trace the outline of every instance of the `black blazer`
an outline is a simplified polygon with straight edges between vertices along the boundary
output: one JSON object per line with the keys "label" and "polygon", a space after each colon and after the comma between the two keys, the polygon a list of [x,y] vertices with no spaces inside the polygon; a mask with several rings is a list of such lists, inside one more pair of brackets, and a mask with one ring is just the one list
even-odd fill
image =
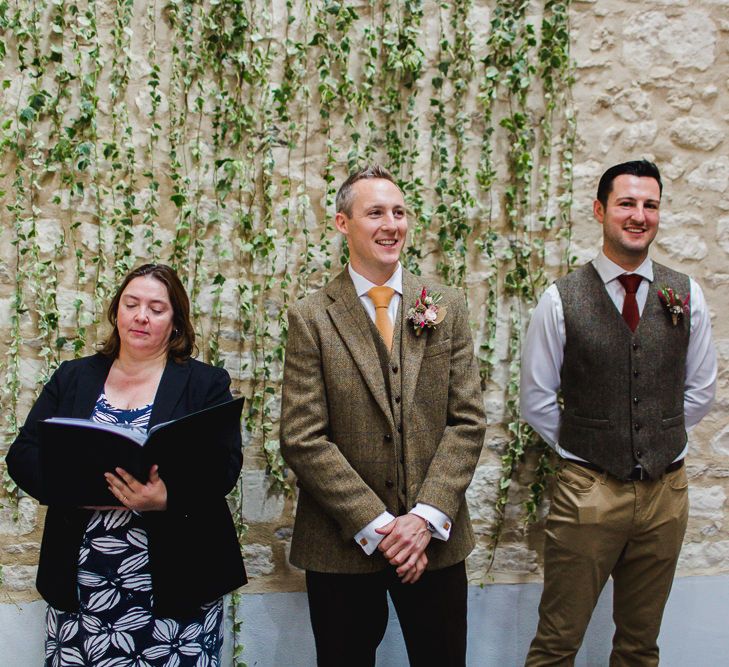
{"label": "black blazer", "polygon": [[[147,532],[155,615],[180,618],[194,613],[197,608],[246,583],[246,576],[235,528],[225,497],[235,484],[242,466],[241,432],[237,428],[229,442],[229,463],[218,479],[211,480],[204,486],[193,481],[184,488],[167,487],[168,507],[166,511],[150,511],[141,514]],[[88,418],[103,387],[112,362],[110,358],[98,354],[62,363],[45,386],[6,456],[7,470],[19,487],[43,503],[39,458],[38,421],[55,416]],[[58,610],[77,611],[79,607],[77,588],[77,565],[82,538],[92,510],[52,505],[47,510],[37,577],[37,588],[45,600]],[[149,422],[151,426],[230,400],[230,378],[227,371],[191,359],[181,364],[168,360],[158,388]]]}

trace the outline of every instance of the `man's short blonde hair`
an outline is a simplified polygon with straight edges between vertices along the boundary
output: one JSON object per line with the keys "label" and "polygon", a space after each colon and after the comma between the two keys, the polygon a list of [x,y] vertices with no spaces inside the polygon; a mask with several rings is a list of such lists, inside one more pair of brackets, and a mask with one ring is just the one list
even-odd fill
{"label": "man's short blonde hair", "polygon": [[347,216],[351,218],[354,199],[353,186],[356,182],[366,179],[384,179],[389,181],[398,186],[395,180],[390,172],[379,164],[367,165],[352,173],[345,181],[338,190],[335,201],[337,213],[343,213]]}

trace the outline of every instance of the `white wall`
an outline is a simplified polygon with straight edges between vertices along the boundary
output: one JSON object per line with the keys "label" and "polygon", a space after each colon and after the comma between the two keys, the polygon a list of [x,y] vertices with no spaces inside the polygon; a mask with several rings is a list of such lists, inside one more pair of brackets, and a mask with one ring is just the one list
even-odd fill
{"label": "white wall", "polygon": [[[729,664],[729,633],[726,628],[729,615],[729,576],[677,578],[666,612],[660,639],[662,667],[716,667]],[[469,598],[469,665],[481,667],[516,667],[521,666],[536,625],[541,584],[471,586]],[[306,593],[269,593],[242,596],[244,658],[249,667],[307,667],[315,665],[314,645],[309,623]],[[37,667],[43,663],[44,602],[21,604],[0,604],[0,667]],[[607,665],[613,627],[611,619],[611,585],[601,596],[575,667],[603,667]],[[405,667],[407,660],[396,617],[391,608],[390,624],[378,654],[377,667]],[[228,653],[222,663],[226,667],[232,663]]]}

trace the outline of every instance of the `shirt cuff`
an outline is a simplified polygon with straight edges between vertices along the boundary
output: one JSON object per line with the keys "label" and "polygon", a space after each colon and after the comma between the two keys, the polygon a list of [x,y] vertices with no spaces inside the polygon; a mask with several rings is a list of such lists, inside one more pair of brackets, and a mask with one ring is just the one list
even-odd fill
{"label": "shirt cuff", "polygon": [[422,518],[434,528],[433,537],[445,541],[449,539],[452,523],[448,516],[433,506],[423,503],[417,503],[410,512]]}
{"label": "shirt cuff", "polygon": [[395,517],[387,511],[385,511],[368,524],[354,536],[354,539],[367,555],[371,555],[375,550],[384,536],[376,532],[376,529],[381,527],[394,520]]}

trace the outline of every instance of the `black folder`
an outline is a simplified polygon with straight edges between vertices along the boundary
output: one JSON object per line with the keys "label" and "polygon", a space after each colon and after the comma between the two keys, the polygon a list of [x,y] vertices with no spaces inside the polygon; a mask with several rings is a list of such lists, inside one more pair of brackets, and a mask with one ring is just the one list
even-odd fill
{"label": "black folder", "polygon": [[191,495],[205,494],[216,487],[216,482],[224,478],[229,459],[231,439],[239,437],[240,421],[244,398],[238,398],[152,427],[147,433],[116,424],[100,423],[87,419],[53,418],[39,423],[40,441],[40,461],[45,503],[78,506],[119,505],[119,501],[109,492],[104,474],[120,466],[141,482],[146,482],[152,464],[158,464],[160,478],[179,489],[189,489]]}

